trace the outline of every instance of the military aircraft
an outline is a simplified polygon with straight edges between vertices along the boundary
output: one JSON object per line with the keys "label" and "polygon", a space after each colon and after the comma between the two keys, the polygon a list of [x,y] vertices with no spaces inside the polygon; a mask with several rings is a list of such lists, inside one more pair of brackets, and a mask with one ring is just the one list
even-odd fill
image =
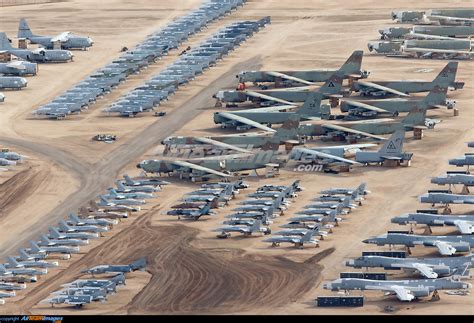
{"label": "military aircraft", "polygon": [[51,239],[46,235],[44,234],[40,236],[41,240],[37,242],[39,246],[80,246],[89,244],[89,241],[85,239]]}
{"label": "military aircraft", "polygon": [[413,153],[402,152],[404,139],[405,135],[405,131],[401,130],[398,130],[389,138],[379,150],[380,151],[373,152],[357,151],[355,157],[355,161],[359,163],[368,165],[374,163],[381,164],[389,160],[393,161],[402,162],[409,161],[412,159]]}
{"label": "military aircraft", "polygon": [[115,276],[109,279],[79,279],[69,283],[61,285],[63,287],[73,287],[78,288],[89,287],[98,287],[106,289],[109,292],[114,292],[117,285],[125,285],[125,277],[123,273],[120,273]]}
{"label": "military aircraft", "polygon": [[421,195],[419,199],[421,203],[430,203],[434,206],[437,204],[449,205],[450,204],[474,204],[474,196],[460,195],[447,193],[429,192]]}
{"label": "military aircraft", "polygon": [[265,242],[272,243],[273,248],[274,247],[278,246],[282,243],[291,243],[295,245],[295,247],[302,248],[300,249],[304,248],[304,245],[307,244],[313,245],[316,247],[320,246],[319,245],[319,240],[313,238],[314,233],[315,235],[316,229],[310,230],[302,236],[297,235],[293,236],[274,236],[268,239],[262,241]]}
{"label": "military aircraft", "polygon": [[364,243],[372,244],[376,244],[380,246],[387,245],[402,245],[408,247],[413,247],[417,245],[428,247],[435,247],[441,255],[445,256],[448,255],[452,255],[459,252],[469,252],[470,248],[474,246],[474,236],[470,235],[450,236],[418,235],[399,233],[389,233],[363,240]]}
{"label": "military aircraft", "polygon": [[[470,40],[462,40],[450,38],[448,39],[445,38],[441,39],[411,39],[405,40],[400,48],[402,52],[400,53],[419,58],[427,58],[464,59],[468,59],[472,58],[474,54],[471,50],[471,44]],[[432,36],[427,36],[427,38],[435,38]]]}
{"label": "military aircraft", "polygon": [[270,207],[260,209],[260,210],[249,211],[245,212],[239,212],[228,215],[225,217],[233,220],[236,219],[248,219],[261,220],[264,224],[264,220],[269,218],[273,218],[274,209],[271,205]]}
{"label": "military aircraft", "polygon": [[424,13],[424,17],[431,21],[435,21],[442,25],[451,24],[462,24],[471,25],[474,21],[474,11],[471,9],[431,9]]}
{"label": "military aircraft", "polygon": [[94,225],[103,226],[107,227],[108,225],[110,227],[119,223],[115,220],[104,219],[84,218],[79,218],[76,214],[70,213],[68,217],[69,219],[67,222],[72,225],[80,226],[81,225]]}
{"label": "military aircraft", "polygon": [[32,75],[36,75],[38,70],[37,64],[25,61],[19,60],[13,60],[13,61],[2,63],[0,61],[0,74],[7,75],[19,76]]}
{"label": "military aircraft", "polygon": [[455,80],[458,66],[458,62],[449,62],[440,72],[433,81],[414,81],[410,80],[396,81],[379,81],[373,82],[363,81],[359,81],[352,83],[351,88],[352,91],[358,92],[363,96],[380,96],[393,95],[406,96],[410,93],[427,92],[431,91],[435,85],[440,85],[447,86],[454,89],[462,89],[464,85],[464,82],[456,82]]}
{"label": "military aircraft", "polygon": [[105,195],[99,195],[99,196],[100,201],[96,205],[103,206],[119,206],[123,205],[127,206],[131,205],[135,206],[138,205],[142,205],[146,203],[146,201],[141,199],[124,198],[122,199],[118,198],[114,199],[110,199],[103,196]]}
{"label": "military aircraft", "polygon": [[107,211],[89,210],[84,207],[79,208],[79,213],[81,217],[91,217],[94,219],[115,219],[119,221],[121,221],[121,219],[124,219],[129,217],[129,212],[131,211],[123,212]]}
{"label": "military aircraft", "polygon": [[67,222],[61,219],[59,223],[59,231],[62,232],[70,233],[77,232],[85,232],[100,233],[109,231],[109,228],[105,226],[91,225],[70,225],[66,223]]}
{"label": "military aircraft", "polygon": [[18,268],[11,268],[7,269],[3,264],[0,264],[0,276],[7,275],[24,275],[28,276],[39,275],[44,275],[48,272],[46,268],[39,269],[35,268],[26,268],[22,267]]}
{"label": "military aircraft", "polygon": [[6,148],[7,149],[1,149],[0,152],[0,158],[3,158],[8,160],[17,161],[22,161],[22,160],[27,158],[27,156],[18,154],[18,153],[10,151],[10,150]]}
{"label": "military aircraft", "polygon": [[466,269],[471,268],[474,260],[472,255],[456,257],[428,258],[397,258],[382,256],[369,255],[346,261],[346,266],[357,268],[373,268],[380,267],[386,269],[399,269],[410,272],[416,272],[424,277],[433,279],[442,276],[462,275]]}
{"label": "military aircraft", "polygon": [[58,296],[45,300],[45,301],[50,303],[53,307],[56,304],[67,304],[72,305],[77,308],[81,308],[83,306],[92,302],[92,296],[90,295],[68,295],[66,296]]}
{"label": "military aircraft", "polygon": [[109,188],[106,190],[110,193],[102,196],[107,199],[123,200],[128,199],[146,199],[155,198],[155,195],[152,193],[132,192],[124,192],[120,193],[118,192],[113,188]]}
{"label": "military aircraft", "polygon": [[271,234],[271,232],[270,228],[266,227],[262,227],[262,222],[259,220],[255,220],[251,226],[239,226],[235,225],[222,227],[214,230],[212,231],[221,232],[220,237],[229,237],[231,232],[234,232],[241,233],[245,236],[250,236],[254,233],[262,233],[265,235]]}
{"label": "military aircraft", "polygon": [[38,260],[19,260],[13,257],[9,256],[7,259],[8,263],[7,263],[3,265],[7,268],[29,268],[33,267],[42,268],[49,268],[58,267],[59,265],[58,261],[49,262]]}
{"label": "military aircraft", "polygon": [[108,204],[103,203],[102,202],[100,206],[96,201],[91,200],[93,201],[90,201],[90,206],[88,210],[91,212],[125,212],[127,213],[132,212],[136,212],[140,211],[140,207],[138,206],[117,205],[112,203],[106,203]]}
{"label": "military aircraft", "polygon": [[454,185],[459,184],[463,185],[467,187],[470,186],[474,186],[474,175],[467,174],[464,172],[460,173],[452,172],[448,172],[447,174],[431,178],[431,183],[441,185]]}
{"label": "military aircraft", "polygon": [[139,270],[143,271],[146,267],[147,263],[146,258],[142,258],[138,260],[131,263],[127,265],[98,265],[86,270],[83,270],[82,273],[86,273],[94,275],[98,274],[109,273],[125,273],[134,271]]}
{"label": "military aircraft", "polygon": [[45,48],[49,49],[53,49],[55,43],[59,42],[62,49],[81,49],[85,50],[93,45],[93,40],[89,37],[83,37],[77,36],[69,32],[63,32],[58,35],[54,36],[42,36],[34,35],[27,23],[26,18],[21,18],[19,24],[18,35],[17,33],[18,38],[24,38],[29,40],[33,44],[38,44]]}
{"label": "military aircraft", "polygon": [[456,105],[455,100],[446,99],[447,87],[443,87],[435,85],[433,89],[422,99],[415,100],[399,99],[398,98],[392,99],[374,100],[360,101],[346,100],[342,101],[340,107],[341,111],[349,113],[350,117],[356,117],[371,118],[376,117],[381,114],[397,115],[401,112],[409,112],[416,108],[420,109],[424,107],[428,109],[443,108],[453,109]]}
{"label": "military aircraft", "polygon": [[29,242],[31,247],[30,251],[32,252],[41,254],[58,253],[71,255],[73,253],[79,253],[80,251],[79,247],[77,246],[41,246],[41,247],[35,242],[31,240]]}
{"label": "military aircraft", "polygon": [[449,165],[454,165],[458,167],[468,166],[473,166],[474,164],[474,154],[468,153],[467,152],[464,156],[452,159],[451,159],[448,161]]}
{"label": "military aircraft", "polygon": [[[344,201],[339,203],[337,202],[324,202],[312,203],[305,206],[303,207],[306,209],[319,208],[323,209],[325,208],[330,209],[334,209],[338,207],[340,204],[342,208],[350,209],[349,210],[349,212],[353,209],[357,207],[356,205],[351,203],[351,200],[350,195],[343,200]],[[339,194],[341,193],[336,193]]]}
{"label": "military aircraft", "polygon": [[335,202],[342,203],[347,200],[348,196],[349,197],[351,201],[360,201],[364,199],[361,194],[357,191],[355,191],[350,195],[341,195],[327,194],[323,194],[318,197],[314,198],[313,201],[330,202]]}
{"label": "military aircraft", "polygon": [[167,212],[167,215],[177,216],[180,221],[181,217],[189,219],[197,220],[202,216],[207,215],[211,215],[215,214],[211,209],[210,202],[200,209],[174,209]]}
{"label": "military aircraft", "polygon": [[344,215],[348,213],[347,211],[343,210],[343,205],[344,204],[340,203],[334,209],[322,208],[306,208],[295,213],[298,215],[311,215],[309,216],[316,215],[322,215],[327,216],[331,215],[335,213],[337,215]]}
{"label": "military aircraft", "polygon": [[26,87],[28,83],[26,79],[22,77],[14,76],[0,76],[0,89],[12,89],[19,90]]}
{"label": "military aircraft", "polygon": [[4,158],[0,158],[0,166],[13,166],[17,164],[15,161],[11,161]]}
{"label": "military aircraft", "polygon": [[127,186],[148,186],[146,185],[158,186],[169,185],[170,183],[166,181],[156,178],[136,179],[138,178],[133,179],[128,176],[129,175],[124,175],[124,180],[126,180],[122,183]]}
{"label": "military aircraft", "polygon": [[240,179],[233,182],[225,182],[209,183],[205,183],[200,186],[203,188],[210,188],[208,189],[215,188],[225,188],[230,185],[231,186],[235,189],[240,190],[240,189],[244,189],[249,187],[250,186],[241,179]]}
{"label": "military aircraft", "polygon": [[208,150],[214,149],[227,150],[232,150],[240,152],[247,153],[252,149],[264,147],[263,146],[268,142],[270,137],[282,143],[288,140],[293,140],[298,139],[297,131],[299,124],[299,115],[290,115],[287,120],[285,120],[280,128],[271,131],[216,136],[196,137],[184,137],[178,136],[168,137],[161,143],[165,145],[165,153],[175,147],[179,150],[184,149],[191,149],[202,148]]}
{"label": "military aircraft", "polygon": [[291,227],[288,229],[282,230],[275,232],[274,231],[274,235],[279,236],[302,236],[306,235],[309,231],[314,231],[313,235],[319,236],[321,240],[324,240],[324,237],[328,235],[328,233],[329,232],[320,230],[321,226],[319,223],[311,227],[303,227],[299,228]]}
{"label": "military aircraft", "polygon": [[294,217],[290,218],[289,220],[293,222],[300,222],[305,223],[309,222],[324,223],[324,224],[329,223],[333,223],[337,224],[343,220],[337,216],[337,212],[335,210],[331,210],[323,214],[305,215],[301,215]]}
{"label": "military aircraft", "polygon": [[48,256],[48,254],[43,252],[41,253],[36,252],[38,253],[33,254],[31,249],[29,250],[22,248],[20,248],[19,251],[19,256],[18,256],[14,259],[21,261],[36,261],[46,259]]}
{"label": "military aircraft", "polygon": [[423,224],[429,227],[434,226],[455,226],[458,231],[462,234],[474,234],[474,215],[442,215],[419,213],[411,213],[395,217],[391,219],[391,223],[397,223],[401,225],[411,224],[409,225],[418,224]]}
{"label": "military aircraft", "polygon": [[392,20],[395,20],[396,22],[403,23],[414,23],[423,22],[425,13],[424,11],[395,11],[391,13]]}
{"label": "military aircraft", "polygon": [[115,181],[116,187],[116,191],[119,193],[125,193],[138,192],[151,193],[161,191],[159,187],[151,185],[135,186],[128,186],[124,185],[122,181],[118,180]]}
{"label": "military aircraft", "polygon": [[[321,69],[319,70],[284,71],[247,71],[239,73],[236,77],[238,78],[240,83],[252,82],[255,83],[265,83],[270,82],[275,84],[275,87],[279,87],[282,85],[287,85],[292,86],[295,84],[312,85],[317,82],[325,82],[338,70],[330,69]],[[361,78],[367,78],[370,72],[361,69],[363,53],[362,51],[355,51],[344,64],[340,68],[344,73],[344,78],[346,79],[353,80]]]}
{"label": "military aircraft", "polygon": [[21,284],[17,284],[2,282],[0,282],[0,290],[11,291],[26,289],[26,285],[25,283]]}
{"label": "military aircraft", "polygon": [[367,184],[364,182],[354,189],[340,188],[332,188],[324,190],[320,192],[321,194],[338,195],[351,195],[356,191],[361,195],[367,195],[371,192],[367,190],[366,191]]}
{"label": "military aircraft", "polygon": [[459,37],[469,37],[474,35],[474,26],[444,26],[422,25],[417,25],[412,27],[412,33],[418,34],[431,35],[456,38]]}
{"label": "military aircraft", "polygon": [[70,51],[62,50],[49,50],[42,48],[38,48],[33,50],[14,48],[11,45],[9,40],[4,32],[0,32],[0,51],[5,51],[22,59],[33,62],[63,62],[72,61],[73,55]]}
{"label": "military aircraft", "polygon": [[345,290],[379,290],[392,295],[396,295],[400,301],[411,301],[420,297],[426,297],[435,291],[446,289],[450,290],[463,289],[469,289],[472,284],[454,280],[450,278],[432,279],[408,280],[374,280],[354,278],[344,278],[342,279],[338,279],[323,285],[323,288],[334,291]]}
{"label": "military aircraft", "polygon": [[54,239],[85,239],[85,240],[97,238],[99,237],[98,233],[86,232],[61,232],[55,227],[49,227],[49,237],[53,238]]}

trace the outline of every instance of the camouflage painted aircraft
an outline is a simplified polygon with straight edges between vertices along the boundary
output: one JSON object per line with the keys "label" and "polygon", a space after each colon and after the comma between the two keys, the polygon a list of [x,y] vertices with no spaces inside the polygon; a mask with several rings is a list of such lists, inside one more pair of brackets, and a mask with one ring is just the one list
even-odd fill
{"label": "camouflage painted aircraft", "polygon": [[[279,87],[282,85],[295,85],[293,84],[312,85],[318,82],[325,82],[338,70],[323,69],[318,70],[286,71],[247,71],[239,73],[236,77],[238,78],[240,83],[252,82],[253,83],[275,83],[275,87]],[[344,79],[355,80],[353,79],[368,78],[369,72],[361,69],[363,53],[362,51],[355,51],[344,64],[340,68],[344,73]]]}
{"label": "camouflage painted aircraft", "polygon": [[42,48],[38,48],[33,50],[25,49],[13,48],[7,36],[4,32],[0,32],[0,51],[6,51],[12,55],[16,56],[24,60],[32,62],[63,62],[72,61],[73,55],[70,51],[64,50],[49,50]]}
{"label": "camouflage painted aircraft", "polygon": [[435,85],[443,85],[453,89],[462,89],[464,85],[464,82],[456,82],[455,80],[458,66],[458,62],[449,62],[440,72],[433,81],[413,81],[409,80],[397,81],[378,81],[374,82],[362,81],[357,81],[352,83],[351,90],[359,93],[363,96],[378,96],[393,95],[406,96],[410,93],[427,92],[431,91]]}
{"label": "camouflage painted aircraft", "polygon": [[85,50],[93,45],[93,40],[89,37],[83,37],[77,36],[69,32],[63,32],[58,35],[54,36],[41,36],[33,34],[33,33],[27,23],[26,19],[22,18],[21,17],[19,25],[18,34],[17,33],[18,38],[24,38],[29,40],[33,44],[38,44],[47,49],[54,49],[54,43],[59,42],[62,49],[81,49]]}

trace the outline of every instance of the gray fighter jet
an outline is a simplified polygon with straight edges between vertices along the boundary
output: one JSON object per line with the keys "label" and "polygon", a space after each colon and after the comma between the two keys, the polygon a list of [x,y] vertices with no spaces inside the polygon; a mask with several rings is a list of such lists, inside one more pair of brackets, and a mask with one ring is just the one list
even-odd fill
{"label": "gray fighter jet", "polygon": [[7,257],[7,261],[9,262],[3,265],[7,268],[29,268],[33,267],[42,268],[51,268],[58,267],[59,265],[58,261],[49,262],[37,260],[38,261],[30,260],[26,260],[24,261],[18,260],[13,257]]}
{"label": "gray fighter jet", "polygon": [[128,206],[132,205],[133,206],[146,204],[146,200],[127,198],[119,199],[121,198],[111,199],[104,197],[104,195],[99,195],[99,199],[100,199],[97,205],[102,206],[119,206],[123,205]]}
{"label": "gray fighter jet", "polygon": [[270,228],[266,227],[262,227],[262,222],[259,220],[255,220],[251,226],[236,226],[238,225],[227,226],[215,229],[212,231],[221,232],[220,236],[222,236],[229,237],[231,232],[241,233],[245,236],[250,236],[254,234],[255,233],[262,233],[265,235],[271,234],[271,232]]}
{"label": "gray fighter jet", "polygon": [[114,220],[104,219],[84,218],[79,218],[76,214],[70,213],[68,216],[69,220],[67,222],[71,225],[81,226],[88,225],[94,225],[107,227],[107,226],[111,227],[114,225],[118,224],[118,221]]}
{"label": "gray fighter jet", "polygon": [[41,246],[41,247],[35,242],[31,240],[29,242],[31,247],[30,251],[33,253],[45,254],[56,253],[71,255],[73,253],[79,253],[81,249],[77,246]]}
{"label": "gray fighter jet", "polygon": [[474,260],[472,255],[456,257],[426,258],[396,258],[381,256],[371,256],[364,256],[346,261],[346,266],[357,268],[376,268],[378,267],[386,269],[400,269],[409,272],[415,272],[427,278],[437,278],[441,276],[463,275],[466,270],[467,269],[471,268]]}
{"label": "gray fighter jet", "polygon": [[150,185],[136,186],[128,186],[124,185],[122,181],[118,180],[115,181],[116,187],[116,191],[119,193],[125,193],[138,192],[151,193],[161,191],[160,187]]}
{"label": "gray fighter jet", "polygon": [[0,290],[8,291],[12,291],[26,289],[26,285],[25,283],[21,284],[17,284],[2,282],[0,282]]}
{"label": "gray fighter jet", "polygon": [[315,235],[316,230],[314,229],[310,230],[302,236],[297,235],[291,236],[275,236],[265,240],[262,240],[265,242],[272,243],[273,248],[274,247],[278,246],[282,243],[290,243],[294,244],[294,246],[303,249],[305,244],[315,245],[313,246],[318,248],[319,244],[319,240],[313,238],[314,233]]}
{"label": "gray fighter jet", "polygon": [[87,232],[100,233],[109,231],[109,228],[107,227],[98,226],[94,225],[71,225],[67,224],[65,220],[60,220],[59,225],[59,231],[68,233],[71,232]]}
{"label": "gray fighter jet", "polygon": [[132,179],[128,175],[124,175],[124,185],[129,186],[148,186],[146,185],[158,186],[169,185],[170,183],[166,181],[162,180],[158,178],[150,178],[140,179],[136,178]]}
{"label": "gray fighter jet", "polygon": [[81,49],[85,50],[93,45],[93,40],[89,37],[85,37],[77,36],[69,32],[63,32],[58,35],[54,36],[40,36],[33,34],[33,33],[27,23],[26,19],[22,18],[20,20],[18,32],[18,38],[23,38],[28,39],[31,43],[40,45],[45,48],[50,49],[55,48],[54,44],[59,42],[61,49]]}
{"label": "gray fighter jet", "polygon": [[343,220],[337,216],[337,212],[333,210],[330,211],[326,214],[304,215],[302,215],[290,218],[289,220],[295,222],[301,222],[305,223],[309,222],[324,223],[333,223],[337,224]]}
{"label": "gray fighter jet", "polygon": [[436,236],[432,235],[430,236],[399,233],[389,233],[363,240],[364,243],[372,244],[376,244],[380,246],[387,245],[402,245],[408,247],[413,247],[417,245],[428,247],[435,247],[441,255],[452,255],[459,252],[469,252],[470,248],[474,246],[474,236],[470,235],[452,236]]}
{"label": "gray fighter jet", "polygon": [[151,193],[135,192],[124,192],[120,193],[118,192],[113,188],[109,188],[106,190],[110,193],[102,196],[107,199],[123,200],[128,199],[148,199],[153,198],[156,196],[155,195]]}
{"label": "gray fighter jet", "polygon": [[90,295],[64,295],[62,296],[58,296],[50,298],[46,300],[45,301],[49,303],[53,306],[56,304],[67,304],[72,305],[76,308],[80,308],[85,305],[91,303],[93,297]]}
{"label": "gray fighter jet", "polygon": [[98,238],[99,234],[98,233],[84,232],[61,232],[55,227],[49,227],[49,237],[50,237],[54,239],[87,239],[85,240],[91,239]]}
{"label": "gray fighter jet", "polygon": [[95,266],[89,269],[81,271],[84,273],[88,273],[93,275],[107,273],[125,273],[134,271],[139,270],[145,270],[147,263],[146,258],[142,258],[127,265],[101,265]]}
{"label": "gray fighter jet", "polygon": [[33,62],[63,62],[72,61],[73,55],[70,51],[62,50],[49,50],[42,48],[38,48],[33,50],[14,48],[11,45],[9,40],[4,32],[0,32],[0,51],[6,51],[13,55],[25,60]]}
{"label": "gray fighter jet", "polygon": [[401,225],[411,224],[423,224],[429,226],[455,226],[458,231],[462,234],[474,234],[474,215],[441,215],[418,213],[411,213],[395,217],[391,219],[391,223],[397,223]]}
{"label": "gray fighter jet", "polygon": [[46,235],[44,234],[40,236],[40,241],[37,242],[39,246],[81,246],[89,244],[89,241],[84,239],[51,239]]}
{"label": "gray fighter jet", "polygon": [[364,182],[354,189],[342,188],[332,188],[320,191],[321,194],[338,195],[351,195],[356,191],[357,191],[359,195],[366,195],[370,193],[370,191],[366,190],[367,184]]}
{"label": "gray fighter jet", "polygon": [[24,275],[29,276],[40,275],[44,275],[48,273],[47,269],[45,268],[40,269],[34,268],[26,268],[22,267],[18,268],[11,268],[7,269],[3,264],[0,264],[0,276],[9,275]]}
{"label": "gray fighter jet", "polygon": [[334,291],[345,290],[379,290],[392,295],[396,295],[400,301],[408,301],[408,302],[421,297],[426,297],[435,291],[445,289],[449,290],[466,289],[471,288],[471,284],[451,279],[451,278],[432,279],[410,280],[375,280],[352,278],[346,278],[342,279],[338,279],[323,285],[324,288]]}
{"label": "gray fighter jet", "polygon": [[210,202],[203,207],[204,208],[198,209],[177,209],[171,210],[167,212],[167,215],[177,216],[180,221],[181,217],[189,219],[197,220],[202,216],[207,215],[211,215],[215,214],[212,210],[211,212],[211,207]]}

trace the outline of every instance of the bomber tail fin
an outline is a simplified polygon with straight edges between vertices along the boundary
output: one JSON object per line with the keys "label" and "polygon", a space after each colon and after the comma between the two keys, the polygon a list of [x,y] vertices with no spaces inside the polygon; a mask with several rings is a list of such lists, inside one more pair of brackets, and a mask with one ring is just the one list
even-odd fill
{"label": "bomber tail fin", "polygon": [[[379,151],[380,154],[387,155],[397,155],[401,153],[403,148],[403,144],[405,136],[405,131],[403,130],[399,130],[394,133],[391,136],[385,143],[381,148]],[[359,190],[358,193],[360,193]]]}
{"label": "bomber tail fin", "polygon": [[351,55],[341,67],[340,70],[344,72],[344,76],[349,75],[357,75],[361,74],[361,67],[363,55],[363,51],[361,50],[356,50],[358,51],[354,51]]}
{"label": "bomber tail fin", "polygon": [[440,72],[432,82],[433,86],[439,85],[440,86],[444,88],[444,87],[448,87],[454,84],[457,72],[458,66],[458,62],[448,62],[448,63]]}
{"label": "bomber tail fin", "polygon": [[285,141],[288,140],[296,139],[298,135],[298,129],[300,118],[301,117],[297,114],[291,114],[288,119],[284,122],[280,128],[278,128],[273,137],[278,139],[280,143]]}

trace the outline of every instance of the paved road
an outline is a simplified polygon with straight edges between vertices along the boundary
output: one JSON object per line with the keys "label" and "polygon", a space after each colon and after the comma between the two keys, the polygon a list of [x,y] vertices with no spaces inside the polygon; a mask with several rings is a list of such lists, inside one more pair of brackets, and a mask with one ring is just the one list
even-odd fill
{"label": "paved road", "polygon": [[14,254],[19,247],[26,246],[28,240],[35,239],[42,233],[46,232],[49,226],[54,225],[62,218],[70,212],[76,212],[80,207],[85,205],[112,184],[115,179],[119,177],[119,171],[133,160],[139,157],[152,147],[159,144],[163,139],[172,134],[203,111],[203,108],[211,106],[214,102],[211,96],[224,87],[235,85],[235,75],[242,70],[252,70],[257,69],[260,58],[256,56],[244,62],[235,65],[229,70],[196,95],[192,97],[179,107],[170,112],[163,118],[159,119],[127,142],[110,153],[106,157],[96,164],[90,164],[71,154],[47,144],[10,138],[0,138],[0,144],[16,146],[52,160],[64,168],[74,176],[80,180],[80,189],[70,195],[59,205],[34,225],[26,230],[19,240],[7,248],[0,250],[0,257],[3,258],[8,255]]}

